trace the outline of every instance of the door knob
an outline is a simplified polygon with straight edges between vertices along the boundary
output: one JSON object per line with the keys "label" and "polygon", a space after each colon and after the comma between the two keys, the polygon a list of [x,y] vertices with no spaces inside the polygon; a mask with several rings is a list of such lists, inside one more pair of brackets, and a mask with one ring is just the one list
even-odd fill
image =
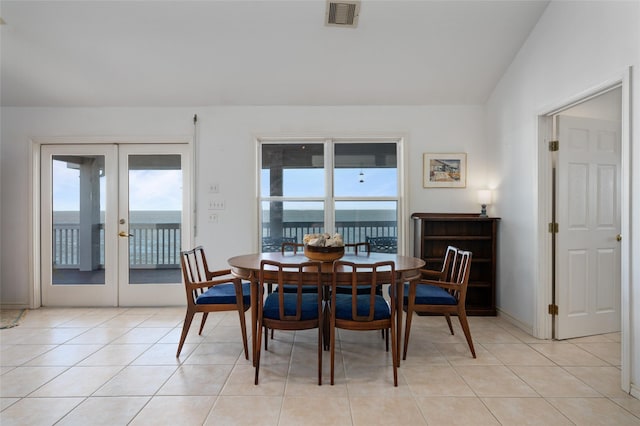
{"label": "door knob", "polygon": [[622,236],[621,234],[617,234],[616,239],[617,241],[621,241],[622,240]]}
{"label": "door knob", "polygon": [[133,234],[128,233],[124,231],[121,231],[119,234],[120,237],[133,237]]}

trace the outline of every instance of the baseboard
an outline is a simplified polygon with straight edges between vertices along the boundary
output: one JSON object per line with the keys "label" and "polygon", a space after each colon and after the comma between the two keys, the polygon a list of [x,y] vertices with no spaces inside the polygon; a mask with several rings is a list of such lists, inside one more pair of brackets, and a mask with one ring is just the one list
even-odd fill
{"label": "baseboard", "polygon": [[0,310],[15,310],[26,309],[30,309],[29,305],[25,304],[1,304],[0,306]]}
{"label": "baseboard", "polygon": [[504,320],[508,323],[528,334],[535,336],[533,332],[533,327],[531,324],[527,324],[521,321],[510,314],[504,311],[498,307],[497,310],[497,316]]}
{"label": "baseboard", "polygon": [[632,383],[631,385],[630,394],[632,396],[636,398],[636,399],[640,399],[640,387],[637,385]]}

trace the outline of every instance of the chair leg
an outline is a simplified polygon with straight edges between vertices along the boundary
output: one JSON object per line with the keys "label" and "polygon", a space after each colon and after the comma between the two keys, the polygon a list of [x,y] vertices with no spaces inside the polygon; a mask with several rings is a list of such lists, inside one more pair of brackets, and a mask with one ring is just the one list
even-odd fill
{"label": "chair leg", "polygon": [[201,321],[201,325],[199,331],[199,335],[201,335],[206,321],[208,316],[208,312],[203,312],[202,320]]}
{"label": "chair leg", "polygon": [[398,376],[397,372],[398,364],[398,358],[399,356],[398,351],[398,347],[396,343],[397,341],[397,335],[396,330],[392,323],[390,329],[391,330],[387,330],[387,336],[390,331],[391,337],[392,352],[393,370],[394,386],[397,387],[398,385]]}
{"label": "chair leg", "polygon": [[465,311],[461,310],[458,314],[458,317],[466,339],[469,347],[472,354],[473,358],[476,358],[476,355],[472,340],[472,339]]}
{"label": "chair leg", "polygon": [[330,344],[329,342],[330,348],[330,384],[334,386],[334,378],[335,356],[335,325],[332,320],[330,323]]}
{"label": "chair leg", "polygon": [[324,321],[322,319],[318,324],[318,340],[317,344],[318,370],[318,386],[322,385],[322,364],[323,342],[323,337],[324,333],[323,326]]}
{"label": "chair leg", "polygon": [[329,351],[330,349],[330,313],[326,307],[324,312],[323,329],[323,346],[324,350]]}
{"label": "chair leg", "polygon": [[385,347],[387,353],[389,350],[389,329],[384,329],[382,331],[383,333],[383,337],[385,337]]}
{"label": "chair leg", "polygon": [[454,331],[452,325],[450,317],[450,314],[444,314],[449,328],[452,336],[453,334],[454,336]]}
{"label": "chair leg", "polygon": [[413,314],[413,310],[408,308],[406,312],[406,317],[405,326],[404,337],[403,356],[403,360],[406,360],[410,332]]}
{"label": "chair leg", "polygon": [[262,329],[263,325],[261,320],[257,327],[257,334],[256,339],[254,359],[255,369],[255,379],[254,381],[255,385],[259,385],[259,375],[260,359],[261,347]]}
{"label": "chair leg", "polygon": [[242,309],[238,309],[239,316],[242,335],[244,350],[245,355],[245,359],[249,360],[248,353],[248,348],[247,337],[246,324],[245,313]]}
{"label": "chair leg", "polygon": [[180,340],[177,351],[176,356],[178,358],[180,354],[187,335],[193,319],[195,312],[188,309],[187,310],[184,322]]}

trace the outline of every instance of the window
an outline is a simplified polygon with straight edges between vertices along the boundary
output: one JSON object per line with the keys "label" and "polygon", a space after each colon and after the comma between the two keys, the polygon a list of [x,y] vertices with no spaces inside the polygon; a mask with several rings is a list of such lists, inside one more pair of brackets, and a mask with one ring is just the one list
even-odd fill
{"label": "window", "polygon": [[341,233],[346,243],[370,240],[374,251],[376,238],[385,237],[385,251],[397,252],[399,210],[400,206],[400,176],[398,164],[399,140],[315,140],[294,141],[260,140],[260,201],[261,251],[278,251],[283,241],[301,242],[305,234],[326,232],[331,233]]}

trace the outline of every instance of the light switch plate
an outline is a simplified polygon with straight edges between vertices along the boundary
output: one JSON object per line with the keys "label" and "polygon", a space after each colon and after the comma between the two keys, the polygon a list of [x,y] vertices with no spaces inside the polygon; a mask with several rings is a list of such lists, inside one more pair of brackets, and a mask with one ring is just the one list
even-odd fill
{"label": "light switch plate", "polygon": [[209,210],[224,210],[225,208],[225,201],[221,199],[211,198],[209,201]]}

